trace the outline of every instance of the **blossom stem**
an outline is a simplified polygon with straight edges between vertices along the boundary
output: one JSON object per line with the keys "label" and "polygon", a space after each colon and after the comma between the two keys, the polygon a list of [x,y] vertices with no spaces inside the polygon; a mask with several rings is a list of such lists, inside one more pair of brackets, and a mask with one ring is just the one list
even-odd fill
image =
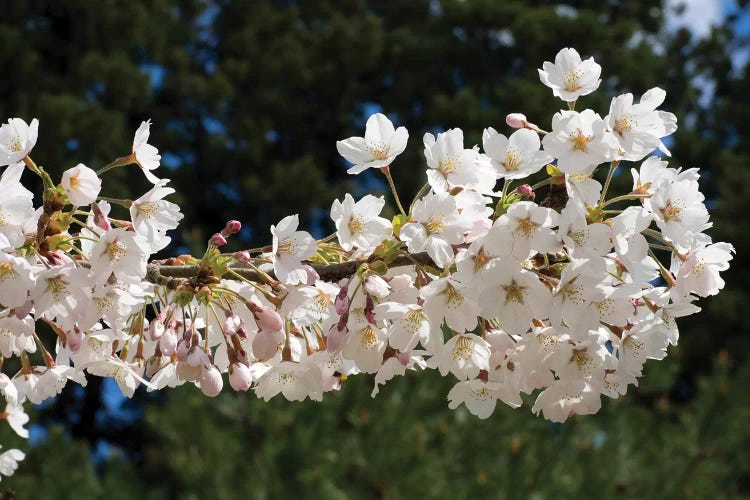
{"label": "blossom stem", "polygon": [[409,215],[411,215],[415,203],[423,196],[429,191],[430,187],[429,183],[425,183],[415,195],[410,205],[409,211]]}
{"label": "blossom stem", "polygon": [[642,231],[643,236],[648,236],[653,238],[668,246],[669,246],[670,250],[675,250],[669,241],[667,241],[661,233],[655,230],[647,228]]}
{"label": "blossom stem", "polygon": [[318,241],[319,244],[324,243],[326,243],[332,241],[337,235],[337,233],[332,233],[324,238],[319,240]]}
{"label": "blossom stem", "polygon": [[619,165],[619,159],[611,162],[606,180],[600,196],[599,203],[600,207],[603,202],[609,187],[612,178],[615,171]]}
{"label": "blossom stem", "polygon": [[603,208],[612,204],[622,201],[648,198],[652,195],[648,194],[634,194],[630,194],[624,195],[613,198],[601,204],[599,208]]}
{"label": "blossom stem", "polygon": [[133,201],[132,200],[112,198],[101,196],[100,196],[96,199],[112,203],[117,204],[129,209],[132,205]]}
{"label": "blossom stem", "polygon": [[381,167],[381,172],[383,172],[386,177],[388,181],[393,195],[397,205],[402,215],[406,217],[407,215],[402,205],[398,195],[396,189],[393,179],[390,172],[389,166]]}
{"label": "blossom stem", "polygon": [[537,189],[546,185],[552,184],[555,180],[554,177],[549,177],[531,186],[531,190],[534,191]]}
{"label": "blossom stem", "polygon": [[649,247],[656,249],[671,252],[674,250],[671,247],[664,245],[657,244],[653,243],[649,243]]}
{"label": "blossom stem", "polygon": [[512,182],[510,179],[505,178],[502,190],[501,201],[501,203],[504,203],[506,199],[507,195],[507,193]]}
{"label": "blossom stem", "polygon": [[667,284],[670,288],[674,286],[675,282],[673,278],[669,272],[659,260],[656,256],[651,248],[649,248],[648,253],[657,264],[659,268],[663,278]]}
{"label": "blossom stem", "polygon": [[42,175],[38,167],[35,163],[29,156],[24,156],[23,161],[30,170],[35,173],[41,177]]}
{"label": "blossom stem", "polygon": [[96,175],[100,175],[116,167],[121,166],[128,165],[136,162],[134,154],[130,154],[130,155],[118,158],[113,161],[112,162],[96,171]]}

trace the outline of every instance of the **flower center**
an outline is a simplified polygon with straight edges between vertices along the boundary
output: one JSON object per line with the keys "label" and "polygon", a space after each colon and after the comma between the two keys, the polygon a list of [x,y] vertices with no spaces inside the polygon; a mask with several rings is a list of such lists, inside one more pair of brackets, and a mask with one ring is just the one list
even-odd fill
{"label": "flower center", "polygon": [[468,336],[460,335],[453,349],[452,354],[454,361],[466,361],[470,359],[473,351],[472,346],[472,341]]}
{"label": "flower center", "polygon": [[80,173],[75,175],[71,176],[69,181],[71,190],[76,191],[80,188],[80,181],[79,177]]}
{"label": "flower center", "polygon": [[136,209],[139,214],[141,214],[147,218],[150,218],[157,209],[157,204],[153,202],[143,202],[139,203],[136,203]]}
{"label": "flower center", "polygon": [[428,220],[424,225],[425,228],[428,234],[429,235],[438,233],[444,230],[445,228],[443,217],[433,217]]}
{"label": "flower center", "polygon": [[348,224],[348,227],[352,235],[354,235],[363,232],[364,224],[361,218],[354,216],[352,216]]}
{"label": "flower center", "polygon": [[517,171],[520,165],[522,156],[519,150],[512,147],[508,147],[505,153],[505,159],[504,166],[506,171],[509,172]]}
{"label": "flower center", "polygon": [[114,262],[119,261],[121,257],[125,255],[127,251],[127,247],[122,243],[118,241],[113,241],[107,245],[105,252],[109,256],[110,260]]}
{"label": "flower center", "polygon": [[445,289],[445,293],[447,297],[447,306],[450,308],[457,308],[462,304],[464,300],[464,296],[457,290],[452,285],[448,284]]}
{"label": "flower center", "polygon": [[451,173],[455,171],[458,167],[458,161],[455,157],[450,157],[440,161],[439,165],[437,170],[444,176],[446,176]]}
{"label": "flower center", "polygon": [[378,337],[374,330],[370,326],[366,326],[362,331],[360,337],[360,343],[362,348],[366,350],[371,350],[377,347]]}
{"label": "flower center", "polygon": [[279,242],[278,247],[277,254],[282,254],[295,255],[297,248],[295,244],[293,239],[289,238]]}
{"label": "flower center", "polygon": [[620,119],[615,122],[614,131],[618,133],[622,133],[627,131],[631,131],[632,129],[637,127],[638,123],[634,118],[632,114],[626,114]]}
{"label": "flower center", "polygon": [[502,286],[505,292],[506,296],[505,300],[505,304],[512,303],[522,304],[524,303],[523,299],[525,294],[525,287],[521,286],[514,281],[512,281],[510,285],[506,286]]}
{"label": "flower center", "polygon": [[4,282],[9,279],[11,279],[14,274],[13,267],[10,262],[4,262],[0,264],[0,282]]}
{"label": "flower center", "polygon": [[23,150],[23,146],[20,137],[16,136],[11,139],[11,142],[6,145],[5,149],[11,153],[15,153],[19,152]]}
{"label": "flower center", "polygon": [[515,231],[516,234],[520,233],[524,237],[528,238],[532,236],[536,230],[537,226],[529,217],[518,221]]}
{"label": "flower center", "polygon": [[371,143],[366,146],[366,150],[370,155],[373,160],[385,160],[388,156],[388,149],[385,144],[381,142]]}
{"label": "flower center", "polygon": [[580,128],[574,133],[570,133],[570,140],[572,144],[573,149],[586,153],[588,144],[593,140],[593,135],[585,135]]}
{"label": "flower center", "polygon": [[679,205],[675,204],[670,200],[666,205],[662,212],[665,222],[680,222],[682,209]]}
{"label": "flower center", "polygon": [[583,74],[582,70],[578,69],[570,69],[564,72],[564,76],[565,86],[565,90],[569,92],[575,92],[580,88],[579,81],[582,78]]}

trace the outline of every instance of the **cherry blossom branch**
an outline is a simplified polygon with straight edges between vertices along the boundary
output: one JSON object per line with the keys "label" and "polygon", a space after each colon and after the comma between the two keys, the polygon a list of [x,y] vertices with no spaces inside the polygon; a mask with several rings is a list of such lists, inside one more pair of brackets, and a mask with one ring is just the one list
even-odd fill
{"label": "cherry blossom branch", "polygon": [[[170,289],[175,289],[180,286],[199,283],[201,275],[201,267],[197,265],[179,265],[175,266],[151,263],[147,269],[146,280],[154,284],[165,286]],[[371,258],[331,264],[314,264],[307,262],[315,271],[323,281],[334,282],[353,276],[361,265],[377,261],[377,257],[372,256]],[[425,251],[413,254],[398,256],[389,264],[390,268],[408,266],[417,264],[422,265],[436,266],[433,261]],[[230,266],[232,271],[243,278],[253,282],[262,283],[267,282],[257,271],[241,266]],[[277,279],[272,270],[267,273],[274,279]],[[232,276],[224,276],[223,279],[232,279]]]}

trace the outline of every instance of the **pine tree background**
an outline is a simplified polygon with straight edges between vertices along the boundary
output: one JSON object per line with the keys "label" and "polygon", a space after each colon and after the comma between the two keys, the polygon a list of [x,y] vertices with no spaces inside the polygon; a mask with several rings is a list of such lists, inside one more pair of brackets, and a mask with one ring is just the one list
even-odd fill
{"label": "pine tree background", "polygon": [[[33,158],[57,175],[80,161],[95,169],[130,151],[133,133],[142,119],[153,119],[152,141],[162,152],[161,176],[171,178],[185,217],[168,253],[200,252],[205,240],[231,217],[246,225],[236,248],[268,243],[269,225],[294,212],[319,237],[331,230],[327,217],[331,201],[347,192],[389,194],[377,174],[348,177],[334,141],[361,133],[368,114],[381,110],[410,131],[410,144],[392,169],[402,197],[409,199],[423,182],[422,133],[462,127],[468,145],[478,143],[486,125],[505,132],[504,115],[519,111],[543,126],[562,105],[539,81],[536,69],[567,45],[603,65],[601,89],[580,103],[606,114],[611,97],[625,91],[638,95],[657,85],[668,91],[664,108],[678,115],[681,126],[670,145],[673,166],[702,167],[701,183],[715,226],[713,238],[734,243],[738,253],[719,296],[699,302],[704,311],[681,323],[681,342],[663,362],[649,362],[640,386],[619,401],[604,400],[602,412],[555,426],[530,414],[528,405],[516,411],[499,404],[490,420],[478,420],[463,409],[449,411],[445,397],[453,382],[430,374],[411,375],[388,384],[376,399],[370,399],[372,376],[354,376],[321,403],[264,402],[227,390],[213,401],[191,386],[121,401],[111,384],[92,378],[85,389],[70,385],[58,399],[33,410],[33,442],[22,441],[3,425],[0,442],[29,452],[16,475],[3,480],[0,489],[17,498],[199,499],[274,498],[738,498],[750,496],[750,370],[742,284],[748,283],[746,214],[750,212],[750,98],[747,63],[731,58],[747,48],[747,3],[700,41],[687,30],[665,31],[665,6],[660,2],[570,1],[563,8],[551,2],[524,0],[318,0],[31,0],[6,3],[0,21],[1,117],[39,118],[42,126]],[[142,193],[148,185],[139,172],[122,168],[107,173],[106,196],[125,197]],[[626,190],[632,180],[624,167],[612,188]]]}

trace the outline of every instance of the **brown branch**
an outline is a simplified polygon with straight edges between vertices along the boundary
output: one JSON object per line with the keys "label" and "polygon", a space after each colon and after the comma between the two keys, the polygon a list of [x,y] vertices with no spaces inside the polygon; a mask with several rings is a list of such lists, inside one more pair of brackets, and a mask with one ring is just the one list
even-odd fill
{"label": "brown branch", "polygon": [[[199,274],[200,267],[196,265],[179,265],[175,266],[154,264],[149,264],[147,269],[146,280],[152,283],[164,286],[171,289],[175,289],[180,286],[192,284],[192,280]],[[353,276],[361,265],[372,262],[379,259],[372,257],[367,259],[331,264],[308,264],[317,272],[323,281],[336,282],[344,278]],[[416,253],[417,254],[399,256],[389,264],[389,268],[418,264],[432,266],[436,266],[426,252]],[[230,266],[233,272],[250,281],[261,283],[265,282],[257,271],[240,266]],[[277,279],[272,271],[267,272],[272,278]]]}

